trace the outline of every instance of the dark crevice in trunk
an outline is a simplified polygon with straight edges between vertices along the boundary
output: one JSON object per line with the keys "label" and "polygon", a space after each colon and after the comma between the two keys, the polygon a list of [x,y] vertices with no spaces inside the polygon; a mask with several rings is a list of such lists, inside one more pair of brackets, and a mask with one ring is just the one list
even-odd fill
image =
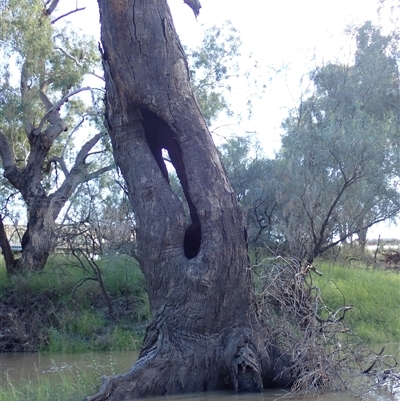
{"label": "dark crevice in trunk", "polygon": [[188,180],[182,156],[182,151],[175,137],[173,132],[167,123],[161,118],[147,108],[141,108],[140,111],[143,118],[142,123],[145,133],[146,139],[152,154],[158,165],[163,176],[169,183],[168,171],[162,155],[163,149],[167,150],[183,190],[189,209],[191,223],[186,230],[183,244],[185,256],[189,259],[196,257],[199,251],[201,243],[201,225],[199,219],[197,210],[190,196]]}
{"label": "dark crevice in trunk", "polygon": [[184,241],[184,250],[185,256],[189,259],[196,257],[199,251],[201,244],[201,226],[199,222],[194,222],[188,226],[185,232]]}
{"label": "dark crevice in trunk", "polygon": [[143,118],[142,123],[145,132],[146,140],[148,144],[152,154],[157,163],[164,178],[169,182],[168,171],[165,163],[163,159],[162,150],[167,148],[165,146],[166,139],[170,134],[170,130],[166,122],[164,121],[154,113],[147,109],[142,108],[140,111]]}

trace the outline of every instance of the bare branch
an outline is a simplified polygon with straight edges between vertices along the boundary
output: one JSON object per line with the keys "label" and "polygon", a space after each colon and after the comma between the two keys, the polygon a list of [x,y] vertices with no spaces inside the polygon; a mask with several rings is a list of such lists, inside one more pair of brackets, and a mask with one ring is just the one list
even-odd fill
{"label": "bare branch", "polygon": [[97,134],[83,145],[76,158],[74,168],[78,168],[81,164],[85,163],[85,160],[88,155],[89,151],[93,148],[100,139],[102,136],[101,134]]}
{"label": "bare branch", "polygon": [[16,167],[15,155],[11,148],[7,137],[0,130],[0,155],[2,159],[4,169],[6,170],[7,169]]}
{"label": "bare branch", "polygon": [[[26,66],[27,62],[26,60],[23,64],[21,71],[20,82],[20,89],[21,99],[24,105],[28,93],[30,89],[29,77],[27,72],[27,68]],[[31,122],[27,117],[26,113],[23,113],[23,122],[25,130],[26,135],[29,135],[33,128],[33,126]]]}
{"label": "bare branch", "polygon": [[51,24],[53,24],[60,20],[61,19],[76,12],[81,11],[86,9],[86,7],[81,7],[83,8],[76,8],[76,9],[69,12],[58,17],[51,21]]}
{"label": "bare branch", "polygon": [[81,67],[82,65],[77,59],[77,58],[73,56],[63,49],[64,48],[58,47],[54,47],[55,50],[59,50],[60,51],[68,58],[69,58],[77,64],[77,66]]}
{"label": "bare branch", "polygon": [[96,77],[104,82],[105,82],[105,78],[96,74],[95,72],[91,72],[90,74]]}
{"label": "bare branch", "polygon": [[[33,131],[33,135],[39,135],[41,132],[45,123],[49,118],[53,112],[57,110],[71,97],[82,91],[90,90],[90,87],[84,87],[71,92],[66,95],[56,103],[50,107],[48,108],[49,104],[49,103],[43,100],[45,104],[48,109],[45,115],[44,116],[41,120],[39,126]],[[40,94],[48,100],[47,95],[43,92]]]}
{"label": "bare branch", "polygon": [[70,133],[66,141],[62,151],[61,157],[64,158],[65,154],[65,153],[73,135],[79,128],[84,122],[87,115],[88,114],[84,114],[81,118],[80,122],[78,123]]}
{"label": "bare branch", "polygon": [[[88,181],[87,176],[87,172],[88,164],[85,163],[86,157],[88,156],[89,152],[96,144],[100,139],[102,135],[98,134],[91,139],[85,143],[79,152],[76,158],[75,163],[73,167],[60,187],[60,188],[49,196],[53,204],[62,205],[65,203],[65,199],[68,199],[73,193],[76,190],[77,186],[83,182]],[[100,175],[101,169],[96,175],[96,171],[93,177]],[[103,169],[111,169],[113,167],[109,166]],[[53,209],[57,210],[57,207]]]}

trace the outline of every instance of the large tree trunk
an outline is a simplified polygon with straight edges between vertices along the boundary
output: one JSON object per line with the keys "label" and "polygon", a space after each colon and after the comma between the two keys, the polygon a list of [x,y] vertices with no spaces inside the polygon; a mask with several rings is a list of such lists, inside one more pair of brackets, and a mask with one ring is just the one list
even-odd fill
{"label": "large tree trunk", "polygon": [[[127,374],[106,378],[99,393],[86,400],[122,400],[139,397],[230,388],[239,391],[260,391],[267,385],[287,383],[291,378],[280,376],[282,365],[277,366],[268,333],[259,317],[252,285],[246,246],[246,235],[242,215],[190,86],[185,55],[175,31],[166,0],[99,0],[102,28],[103,59],[105,68],[107,109],[106,116],[117,163],[126,181],[137,224],[137,250],[141,267],[146,279],[153,321],[149,326],[139,359]],[[190,209],[190,224],[181,202],[171,189],[161,150],[167,150],[179,178]]]}

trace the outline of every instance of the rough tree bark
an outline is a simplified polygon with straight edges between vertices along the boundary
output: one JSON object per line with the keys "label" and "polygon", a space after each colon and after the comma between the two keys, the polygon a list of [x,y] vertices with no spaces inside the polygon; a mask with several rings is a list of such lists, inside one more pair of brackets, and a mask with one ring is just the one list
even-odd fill
{"label": "rough tree bark", "polygon": [[[236,391],[260,391],[266,386],[287,384],[291,379],[283,367],[283,357],[279,362],[264,324],[260,320],[253,291],[246,247],[246,236],[242,215],[233,192],[190,86],[188,70],[184,52],[177,36],[166,0],[98,0],[101,18],[103,55],[106,84],[106,119],[113,144],[115,159],[126,181],[137,224],[137,250],[142,271],[145,275],[153,320],[149,326],[138,360],[127,374],[104,378],[103,386],[97,394],[87,397],[87,401],[111,400],[115,401],[147,396],[224,389],[230,388]],[[162,149],[167,150],[179,178],[189,205],[191,222],[187,223],[182,203],[172,191],[168,181],[168,173],[161,155]]]}

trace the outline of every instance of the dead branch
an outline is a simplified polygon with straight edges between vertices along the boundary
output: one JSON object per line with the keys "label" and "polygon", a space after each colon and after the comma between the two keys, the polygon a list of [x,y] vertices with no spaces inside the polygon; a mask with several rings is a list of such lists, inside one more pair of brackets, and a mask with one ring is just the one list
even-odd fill
{"label": "dead branch", "polygon": [[[295,258],[278,257],[266,259],[257,268],[260,275],[257,279],[258,295],[262,315],[272,329],[272,336],[283,353],[290,356],[291,364],[289,369],[294,380],[290,395],[305,395],[309,393],[319,394],[327,390],[343,390],[352,389],[359,395],[374,388],[374,382],[380,381],[378,372],[371,374],[372,369],[380,367],[380,371],[391,369],[390,379],[385,379],[386,387],[392,388],[398,371],[393,370],[397,363],[396,358],[392,356],[394,363],[387,363],[382,350],[378,355],[362,343],[358,337],[345,325],[345,317],[347,312],[354,308],[350,305],[344,305],[333,312],[322,300],[319,288],[313,285],[312,274],[314,270],[311,265],[305,264]],[[358,385],[359,375],[368,377],[368,384]],[[325,320],[322,316],[328,316]]]}

